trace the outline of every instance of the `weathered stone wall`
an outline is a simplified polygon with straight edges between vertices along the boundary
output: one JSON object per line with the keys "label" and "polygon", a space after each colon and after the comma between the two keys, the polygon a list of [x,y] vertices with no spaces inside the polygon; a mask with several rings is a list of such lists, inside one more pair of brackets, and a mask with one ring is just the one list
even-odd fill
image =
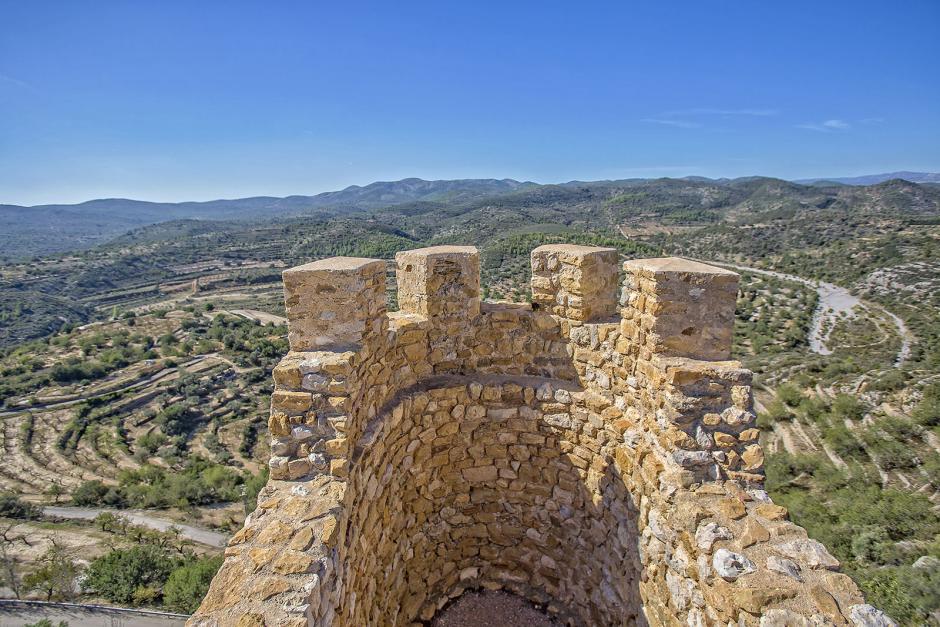
{"label": "weathered stone wall", "polygon": [[504,588],[541,603],[571,625],[763,625],[878,624],[881,614],[864,604],[857,589],[822,546],[808,538],[762,490],[763,458],[751,406],[750,373],[729,360],[737,274],[676,258],[630,261],[618,303],[616,254],[613,250],[562,245],[540,247],[533,252],[533,305],[479,303],[479,256],[471,247],[437,247],[397,255],[400,313],[386,314],[380,265],[373,260],[328,259],[284,272],[291,327],[291,351],[273,372],[271,480],[259,497],[259,507],[226,549],[226,559],[192,625],[400,625],[430,619],[448,600],[473,587]]}

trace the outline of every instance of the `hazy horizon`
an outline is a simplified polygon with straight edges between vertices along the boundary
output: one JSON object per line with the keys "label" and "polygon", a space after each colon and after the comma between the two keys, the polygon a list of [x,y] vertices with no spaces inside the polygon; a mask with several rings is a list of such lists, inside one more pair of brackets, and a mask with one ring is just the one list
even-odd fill
{"label": "hazy horizon", "polygon": [[[315,196],[322,193],[342,191],[350,187],[364,187],[376,183],[393,183],[409,179],[417,179],[426,181],[457,180],[514,180],[521,183],[533,183],[539,185],[561,185],[576,182],[592,183],[610,180],[649,179],[665,178],[678,179],[693,177],[701,177],[716,180],[722,179],[759,178],[774,178],[798,183],[799,179],[790,179],[762,174],[748,174],[737,176],[707,176],[695,174],[681,175],[641,176],[627,176],[614,178],[595,178],[569,179],[561,181],[541,181],[505,176],[462,176],[450,178],[431,178],[419,176],[406,176],[396,179],[381,179],[360,183],[352,183],[339,187],[324,189],[306,193],[258,193],[235,196],[218,195],[201,198],[183,198],[173,199],[120,196],[103,196],[66,201],[56,201],[27,204],[6,202],[0,197],[0,205],[31,207],[50,205],[75,205],[102,200],[126,200],[153,203],[177,203],[194,202],[198,203],[253,198],[283,198],[301,196]],[[875,172],[830,176],[809,176],[801,180],[830,180],[900,172],[940,174],[939,172],[904,169],[895,169]]]}

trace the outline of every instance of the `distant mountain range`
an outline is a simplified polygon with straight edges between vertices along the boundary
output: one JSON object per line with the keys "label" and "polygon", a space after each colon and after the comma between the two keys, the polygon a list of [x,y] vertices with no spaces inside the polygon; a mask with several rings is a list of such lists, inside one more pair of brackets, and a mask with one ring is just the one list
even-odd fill
{"label": "distant mountain range", "polygon": [[896,172],[866,175],[851,177],[836,177],[794,180],[795,183],[817,185],[831,183],[847,185],[865,186],[877,184],[888,180],[897,179],[901,179],[916,183],[940,183],[940,173],[915,172],[907,171]]}
{"label": "distant mountain range", "polygon": [[291,217],[323,211],[334,213],[367,210],[413,202],[460,203],[491,195],[503,194],[538,186],[534,183],[503,179],[473,179],[426,181],[417,177],[391,182],[375,182],[365,186],[351,186],[340,191],[326,192],[312,196],[256,197],[195,202],[164,203],[125,199],[99,199],[71,205],[40,205],[28,207],[15,205],[0,205],[0,256],[17,257],[53,253],[85,248],[108,240],[134,228],[176,219],[221,220],[252,220]]}
{"label": "distant mountain range", "polygon": [[[586,187],[628,187],[653,183],[658,179],[637,179],[587,182],[573,181],[559,185],[544,185],[507,179],[468,179],[426,181],[415,177],[398,181],[373,183],[310,196],[256,197],[198,202],[160,203],[126,199],[99,199],[71,205],[42,205],[34,206],[0,205],[0,257],[16,258],[84,249],[110,240],[135,228],[179,219],[227,221],[279,219],[321,213],[333,215],[367,211],[408,204],[458,207],[474,201],[541,190],[548,194],[553,190]],[[895,172],[854,178],[810,179],[794,182],[818,187],[840,185],[870,185],[893,179],[902,179],[918,183],[940,183],[940,174],[905,172]],[[788,186],[794,183],[759,177],[709,179],[691,176],[680,180],[724,187],[755,181],[775,181]]]}

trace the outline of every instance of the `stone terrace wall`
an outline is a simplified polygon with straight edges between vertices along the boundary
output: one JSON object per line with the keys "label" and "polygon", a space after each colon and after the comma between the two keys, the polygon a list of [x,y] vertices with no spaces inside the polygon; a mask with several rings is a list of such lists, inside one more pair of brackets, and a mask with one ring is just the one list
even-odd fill
{"label": "stone terrace wall", "polygon": [[737,274],[676,258],[629,261],[620,298],[615,250],[553,244],[533,250],[533,305],[479,303],[479,254],[471,247],[439,247],[403,252],[396,257],[401,312],[385,313],[383,262],[339,257],[285,271],[291,350],[276,369],[270,426],[272,438],[271,479],[259,496],[258,508],[226,548],[226,559],[192,625],[406,625],[431,619],[448,601],[473,588],[507,589],[544,605],[566,623],[581,625],[880,625],[889,619],[865,604],[851,579],[837,572],[837,562],[763,492],[763,455],[754,423],[749,372],[729,360]]}

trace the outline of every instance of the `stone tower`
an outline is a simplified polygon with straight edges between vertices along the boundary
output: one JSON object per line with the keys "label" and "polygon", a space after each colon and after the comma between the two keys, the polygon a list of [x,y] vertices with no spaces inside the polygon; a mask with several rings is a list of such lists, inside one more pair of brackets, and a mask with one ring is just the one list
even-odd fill
{"label": "stone tower", "polygon": [[472,247],[432,247],[396,255],[399,312],[386,312],[386,261],[333,257],[284,271],[291,351],[275,369],[270,426],[272,440],[271,479],[260,495],[258,507],[226,548],[224,563],[191,625],[410,625],[431,619],[448,601],[473,588],[504,589],[545,605],[560,621],[578,625],[879,625],[884,615],[869,606],[823,545],[810,539],[763,490],[763,456],[752,411],[751,374],[730,359],[738,275],[725,270],[677,258],[633,260],[621,265],[614,249],[552,244],[532,251],[532,304],[480,303],[479,253]]}

